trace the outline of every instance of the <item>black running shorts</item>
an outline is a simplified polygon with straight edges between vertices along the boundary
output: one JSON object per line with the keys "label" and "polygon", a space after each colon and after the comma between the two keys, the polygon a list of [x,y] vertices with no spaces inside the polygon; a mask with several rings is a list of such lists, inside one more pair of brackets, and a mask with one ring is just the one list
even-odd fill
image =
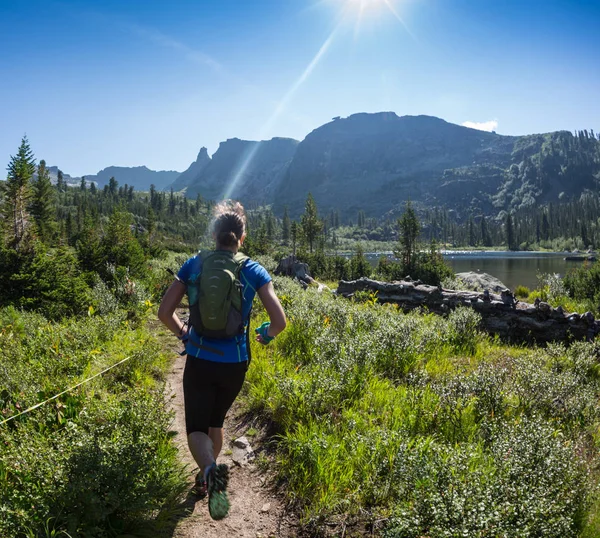
{"label": "black running shorts", "polygon": [[247,362],[235,363],[222,363],[209,361],[188,355],[183,377],[186,428],[187,434],[198,431],[208,434],[209,427],[218,428],[222,427],[227,413],[242,387],[247,369]]}

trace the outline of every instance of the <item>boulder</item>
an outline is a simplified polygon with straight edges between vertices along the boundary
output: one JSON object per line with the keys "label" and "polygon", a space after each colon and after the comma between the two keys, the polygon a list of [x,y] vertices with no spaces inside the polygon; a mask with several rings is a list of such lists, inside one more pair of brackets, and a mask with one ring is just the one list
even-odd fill
{"label": "boulder", "polygon": [[234,440],[232,443],[233,444],[232,453],[232,461],[237,465],[242,467],[250,463],[255,457],[254,452],[247,438],[244,436]]}
{"label": "boulder", "polygon": [[273,274],[277,275],[288,276],[297,278],[302,283],[311,284],[315,281],[310,275],[308,264],[299,261],[293,254],[289,256],[281,259]]}
{"label": "boulder", "polygon": [[508,287],[498,279],[486,273],[480,273],[471,271],[471,272],[456,273],[456,277],[465,282],[470,289],[483,290],[487,289],[494,292],[499,293],[506,289]]}

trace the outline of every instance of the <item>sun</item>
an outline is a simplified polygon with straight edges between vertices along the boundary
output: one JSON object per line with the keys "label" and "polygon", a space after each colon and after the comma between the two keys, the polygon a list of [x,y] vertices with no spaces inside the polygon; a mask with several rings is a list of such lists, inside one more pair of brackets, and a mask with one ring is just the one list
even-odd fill
{"label": "sun", "polygon": [[403,2],[403,0],[329,0],[338,6],[338,11],[342,19],[354,24],[355,28],[355,39],[359,31],[361,24],[365,19],[381,19],[384,17],[391,16],[397,20],[412,37],[412,35],[399,13],[398,4]]}
{"label": "sun", "polygon": [[342,4],[342,8],[346,13],[355,15],[359,17],[366,14],[372,15],[386,7],[386,0],[338,0],[338,2]]}

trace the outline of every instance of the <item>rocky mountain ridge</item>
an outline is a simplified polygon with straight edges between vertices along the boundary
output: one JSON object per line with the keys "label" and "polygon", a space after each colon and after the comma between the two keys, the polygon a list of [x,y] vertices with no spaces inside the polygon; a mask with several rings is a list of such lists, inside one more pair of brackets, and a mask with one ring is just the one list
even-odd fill
{"label": "rocky mountain ridge", "polygon": [[126,184],[133,187],[137,190],[148,191],[152,183],[157,190],[166,190],[182,173],[175,171],[157,171],[151,170],[144,166],[130,167],[110,166],[100,171],[94,175],[86,175],[85,177],[88,182],[96,182],[100,188],[108,184],[111,177],[114,177],[120,185]]}
{"label": "rocky mountain ridge", "polygon": [[407,198],[422,206],[442,206],[466,213],[494,215],[543,202],[556,201],[597,188],[600,176],[600,142],[592,132],[585,131],[575,134],[566,131],[524,136],[506,136],[459,126],[431,116],[398,116],[392,112],[354,114],[346,118],[337,118],[309,133],[303,141],[275,138],[269,141],[256,142],[231,139],[221,143],[211,160],[202,149],[196,162],[173,183],[174,187],[185,188],[188,196],[193,197],[198,193],[207,198],[235,197],[247,203],[271,204],[279,215],[287,204],[293,217],[302,212],[307,193],[312,192],[322,214],[334,208],[347,216],[363,209],[369,217],[400,212]]}

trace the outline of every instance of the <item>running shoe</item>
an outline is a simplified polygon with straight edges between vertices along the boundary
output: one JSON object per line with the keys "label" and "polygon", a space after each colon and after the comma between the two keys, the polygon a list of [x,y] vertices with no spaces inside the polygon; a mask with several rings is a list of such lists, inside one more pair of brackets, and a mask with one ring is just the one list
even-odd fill
{"label": "running shoe", "polygon": [[220,520],[227,516],[230,506],[227,493],[227,489],[229,474],[229,470],[226,464],[213,464],[209,469],[207,474],[208,504],[210,516],[215,520]]}
{"label": "running shoe", "polygon": [[194,485],[192,491],[192,493],[201,499],[204,499],[208,493],[207,488],[207,484],[202,471],[200,471],[196,476]]}

